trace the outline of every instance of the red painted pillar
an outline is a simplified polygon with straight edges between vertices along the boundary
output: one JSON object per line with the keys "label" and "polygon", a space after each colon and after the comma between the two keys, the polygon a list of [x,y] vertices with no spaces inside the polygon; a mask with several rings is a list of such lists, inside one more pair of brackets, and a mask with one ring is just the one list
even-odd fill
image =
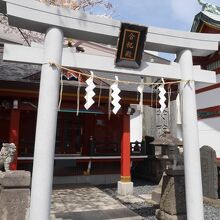
{"label": "red painted pillar", "polygon": [[123,130],[121,144],[121,182],[131,182],[130,165],[130,116],[126,114],[124,114],[123,117]]}
{"label": "red painted pillar", "polygon": [[16,154],[13,162],[12,163],[10,168],[13,170],[16,170],[17,168],[17,155],[18,151],[19,137],[19,131],[20,115],[20,110],[16,109],[12,109],[11,111],[10,126],[9,142],[12,143],[14,143],[16,146]]}

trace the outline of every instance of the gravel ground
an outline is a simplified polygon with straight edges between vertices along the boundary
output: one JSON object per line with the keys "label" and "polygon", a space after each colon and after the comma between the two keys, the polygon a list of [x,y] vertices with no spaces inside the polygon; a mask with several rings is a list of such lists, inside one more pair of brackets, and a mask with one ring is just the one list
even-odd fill
{"label": "gravel ground", "polygon": [[[124,205],[139,215],[143,217],[147,220],[156,220],[155,214],[155,210],[159,207],[145,202],[126,202],[117,197],[117,193],[116,192],[117,186],[115,185],[102,185],[97,187],[99,187],[99,188],[115,199],[118,200]],[[152,190],[157,186],[154,184],[146,181],[140,180],[135,180],[134,183],[134,196],[139,197],[138,195],[145,194],[151,194]],[[208,205],[204,205],[204,210],[205,220],[220,220],[220,208],[218,208]]]}
{"label": "gravel ground", "polygon": [[220,218],[220,208],[216,208],[208,205],[206,205],[205,204],[204,209],[205,220],[219,220]]}

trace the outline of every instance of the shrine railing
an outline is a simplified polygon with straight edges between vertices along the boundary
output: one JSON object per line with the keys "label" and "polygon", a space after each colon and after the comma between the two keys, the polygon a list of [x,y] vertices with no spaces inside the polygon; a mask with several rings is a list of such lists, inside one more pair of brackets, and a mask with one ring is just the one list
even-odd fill
{"label": "shrine railing", "polygon": [[[93,140],[90,140],[90,155],[93,156],[120,156],[121,152],[120,145],[118,142],[97,142]],[[140,142],[136,141],[137,142],[131,142],[130,145],[130,151],[131,155],[135,156],[136,155],[146,155],[146,142],[144,141]]]}

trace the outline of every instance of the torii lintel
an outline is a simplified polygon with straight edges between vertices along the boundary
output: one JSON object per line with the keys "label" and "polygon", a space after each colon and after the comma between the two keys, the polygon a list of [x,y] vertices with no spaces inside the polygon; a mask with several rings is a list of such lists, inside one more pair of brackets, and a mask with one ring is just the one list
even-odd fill
{"label": "torii lintel", "polygon": [[[118,38],[121,24],[120,21],[115,20],[98,16],[90,15],[83,12],[74,11],[69,9],[53,6],[49,6],[37,1],[23,0],[0,0],[0,12],[7,14],[10,25],[43,33],[50,27],[57,27],[61,29],[66,37],[99,43],[111,45],[116,45]],[[218,50],[218,44],[220,37],[218,34],[205,34],[188,32],[173,30],[152,27],[148,27],[148,31],[146,39],[146,49],[155,51],[172,53],[176,54],[185,49],[191,49],[194,56],[206,56]]]}

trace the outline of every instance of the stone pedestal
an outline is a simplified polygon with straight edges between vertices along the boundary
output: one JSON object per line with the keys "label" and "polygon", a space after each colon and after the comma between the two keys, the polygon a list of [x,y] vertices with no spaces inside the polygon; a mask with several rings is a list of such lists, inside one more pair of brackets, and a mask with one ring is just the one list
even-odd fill
{"label": "stone pedestal", "polygon": [[185,188],[184,171],[182,170],[173,170],[169,169],[171,170],[166,170],[166,175],[164,175],[163,180],[162,189],[162,193],[160,203],[160,207],[161,208],[156,211],[156,215],[157,219],[164,220],[185,220],[187,219],[186,214],[186,205],[185,192]]}
{"label": "stone pedestal", "polygon": [[152,191],[152,195],[151,199],[158,204],[160,204],[161,195],[162,187],[163,179],[164,175],[166,175],[164,171],[163,174],[159,183],[157,187]]}
{"label": "stone pedestal", "polygon": [[126,182],[118,181],[118,194],[121,195],[125,195],[123,196],[128,195],[133,195],[133,182]]}
{"label": "stone pedestal", "polygon": [[160,203],[161,193],[161,187],[157,186],[152,192],[151,200],[156,203],[159,204]]}
{"label": "stone pedestal", "polygon": [[8,220],[27,220],[29,219],[29,215],[30,193],[30,172],[24,171],[8,171],[6,172],[0,172],[0,213],[1,219]]}

